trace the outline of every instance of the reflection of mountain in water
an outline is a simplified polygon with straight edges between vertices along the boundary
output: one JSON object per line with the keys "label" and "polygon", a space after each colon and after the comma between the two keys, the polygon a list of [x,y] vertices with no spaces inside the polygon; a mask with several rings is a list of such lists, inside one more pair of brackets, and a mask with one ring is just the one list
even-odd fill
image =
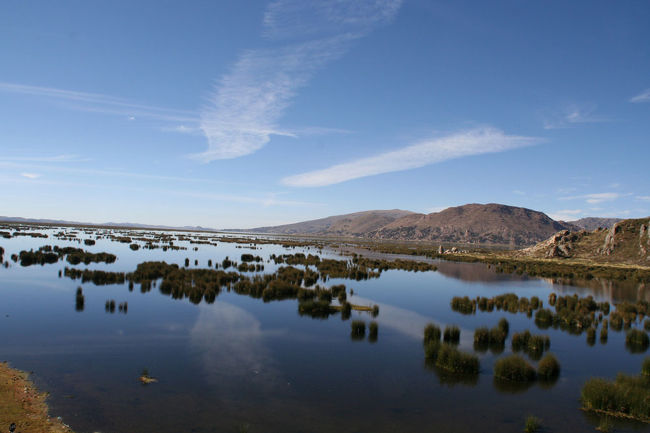
{"label": "reflection of mountain in water", "polygon": [[615,303],[626,301],[633,302],[639,300],[650,301],[650,292],[648,284],[629,281],[617,281],[595,278],[590,280],[573,280],[549,279],[549,282],[554,285],[554,289],[559,292],[568,294],[577,293],[583,296],[591,295]]}
{"label": "reflection of mountain in water", "polygon": [[190,332],[190,344],[193,350],[198,352],[202,363],[207,382],[214,386],[218,392],[233,396],[246,394],[247,387],[259,394],[269,394],[277,385],[286,383],[279,376],[270,352],[263,342],[265,336],[259,321],[253,315],[238,307],[224,302],[217,302],[211,305],[202,305],[198,307],[200,311],[196,321]]}
{"label": "reflection of mountain in water", "polygon": [[449,261],[436,260],[435,262],[439,272],[445,276],[468,282],[499,283],[507,281],[523,281],[531,279],[526,276],[515,274],[506,274],[494,272],[494,269],[485,264],[479,263],[447,262]]}

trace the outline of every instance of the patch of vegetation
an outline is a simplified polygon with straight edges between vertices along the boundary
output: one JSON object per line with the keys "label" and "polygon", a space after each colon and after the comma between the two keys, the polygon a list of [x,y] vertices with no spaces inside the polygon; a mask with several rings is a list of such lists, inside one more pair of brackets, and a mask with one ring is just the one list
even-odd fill
{"label": "patch of vegetation", "polygon": [[459,327],[455,325],[449,325],[445,327],[443,334],[443,342],[450,344],[458,344],[460,339],[460,332],[461,332]]}
{"label": "patch of vegetation", "polygon": [[351,323],[351,338],[354,340],[361,340],[365,338],[366,329],[366,325],[364,321],[357,320],[353,320]]}
{"label": "patch of vegetation", "polygon": [[530,356],[533,360],[539,360],[544,352],[550,348],[550,339],[548,336],[531,334],[527,329],[526,331],[513,334],[512,339],[512,348],[514,352],[522,351]]}
{"label": "patch of vegetation", "polygon": [[451,373],[462,374],[470,374],[475,375],[479,374],[480,364],[477,356],[459,351],[456,347],[436,341],[431,341],[425,344],[425,360],[431,365]]}
{"label": "patch of vegetation", "polygon": [[541,420],[538,418],[534,416],[531,415],[526,418],[524,430],[525,433],[533,433],[538,432],[541,428]]}
{"label": "patch of vegetation", "polygon": [[481,327],[476,329],[474,335],[474,349],[479,352],[484,352],[489,349],[494,353],[501,353],[504,349],[509,327],[507,320],[501,319],[498,325],[489,330],[487,327]]}
{"label": "patch of vegetation", "polygon": [[560,374],[560,365],[556,357],[552,354],[548,353],[539,361],[537,371],[537,376],[540,381],[552,382],[558,378]]}
{"label": "patch of vegetation", "polygon": [[373,321],[369,323],[369,326],[368,341],[372,343],[376,342],[378,338],[378,326],[377,322]]}
{"label": "patch of vegetation", "polygon": [[441,331],[439,327],[432,323],[430,323],[425,326],[424,331],[424,344],[439,342],[441,338]]}
{"label": "patch of vegetation", "polygon": [[614,381],[598,378],[589,379],[584,385],[581,392],[581,400],[583,409],[615,417],[621,417],[635,419],[643,422],[650,423],[650,376],[644,372],[650,369],[650,358],[646,358],[642,372],[639,376],[630,376],[619,373]]}
{"label": "patch of vegetation", "polygon": [[78,287],[76,293],[75,310],[79,312],[83,311],[84,310],[85,302],[85,296],[84,298],[82,287]]}
{"label": "patch of vegetation", "polygon": [[626,347],[631,353],[641,353],[645,352],[648,348],[650,344],[650,339],[646,332],[637,329],[633,329],[627,332],[625,341]]}
{"label": "patch of vegetation", "polygon": [[50,417],[46,403],[47,394],[39,392],[28,378],[28,374],[11,368],[3,361],[0,365],[0,425],[4,431],[9,430],[10,424],[14,423],[16,432],[61,433],[72,433],[72,430],[63,423],[60,418]]}
{"label": "patch of vegetation", "polygon": [[516,354],[514,354],[497,360],[494,367],[494,375],[497,379],[515,382],[533,382],[537,376],[535,369],[524,358]]}

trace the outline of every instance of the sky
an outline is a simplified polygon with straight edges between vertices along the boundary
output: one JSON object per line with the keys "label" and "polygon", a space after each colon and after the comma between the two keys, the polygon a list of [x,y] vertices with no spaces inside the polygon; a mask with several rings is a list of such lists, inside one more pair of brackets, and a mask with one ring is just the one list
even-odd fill
{"label": "sky", "polygon": [[650,1],[575,1],[295,0],[253,1],[69,1],[3,0],[0,11],[0,215],[93,222],[123,222],[220,228],[245,228],[281,224],[371,209],[405,209],[425,214],[468,203],[500,203],[539,210],[556,219],[572,220],[588,216],[633,218],[650,215]]}

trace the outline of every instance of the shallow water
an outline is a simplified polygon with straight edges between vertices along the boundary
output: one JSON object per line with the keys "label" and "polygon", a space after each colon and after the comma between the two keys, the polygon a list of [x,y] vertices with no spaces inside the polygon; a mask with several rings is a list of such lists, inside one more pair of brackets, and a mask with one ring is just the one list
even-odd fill
{"label": "shallow water", "polygon": [[[482,264],[440,262],[438,272],[385,271],[380,278],[363,281],[329,280],[328,285],[343,283],[355,293],[347,299],[354,304],[380,305],[378,342],[351,340],[349,322],[336,315],[324,320],[298,316],[296,300],[265,302],[223,290],[213,304],[195,304],[161,295],[156,288],[145,294],[122,285],[97,286],[59,277],[57,272],[70,264],[63,261],[56,264],[26,267],[10,262],[10,267],[0,269],[0,358],[23,370],[32,371],[38,387],[51,393],[51,413],[59,416],[77,432],[239,432],[419,432],[423,431],[462,432],[491,431],[520,432],[529,413],[541,418],[546,431],[593,431],[599,420],[579,410],[580,385],[591,376],[613,377],[620,371],[636,375],[646,354],[631,354],[625,349],[624,333],[610,330],[608,343],[588,347],[585,335],[572,335],[556,329],[540,330],[524,313],[491,312],[465,316],[450,310],[452,296],[493,296],[513,291],[520,296],[537,296],[546,303],[549,292],[589,294],[606,301],[649,299],[645,289],[632,285],[591,281],[587,287],[495,273]],[[502,316],[510,321],[510,335],[526,329],[551,336],[551,350],[563,366],[559,381],[549,389],[536,384],[527,389],[503,390],[493,385],[492,368],[495,360],[511,352],[508,339],[503,355],[480,354],[481,372],[476,383],[447,381],[425,367],[421,333],[428,322],[461,326],[461,349],[472,352],[473,330],[480,326],[494,326]],[[48,245],[75,246],[94,252],[107,251],[119,256],[115,264],[81,264],[74,267],[129,272],[142,261],[161,260],[182,265],[186,257],[206,268],[208,259],[220,262],[226,256],[238,261],[243,252],[268,258],[270,254],[316,252],[316,248],[284,248],[279,245],[258,245],[255,250],[220,241],[217,246],[174,242],[189,248],[185,251],[130,250],[128,245],[101,239],[93,247],[52,238],[57,229],[48,231],[49,239],[18,238],[0,239],[6,259],[22,250]],[[105,300],[128,301],[128,314],[105,313]],[[617,423],[617,431],[650,431],[646,424]],[[137,380],[144,367],[160,382],[143,387]],[[82,285],[86,304],[83,312],[75,312],[75,290]],[[373,320],[368,313],[353,312],[352,319]],[[274,272],[276,265],[265,262],[265,272]],[[322,251],[324,256],[335,257],[336,251]]]}

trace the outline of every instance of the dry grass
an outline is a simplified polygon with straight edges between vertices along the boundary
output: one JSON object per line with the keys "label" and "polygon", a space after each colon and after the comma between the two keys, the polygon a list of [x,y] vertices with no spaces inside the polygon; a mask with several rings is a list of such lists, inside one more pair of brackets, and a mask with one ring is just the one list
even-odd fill
{"label": "dry grass", "polygon": [[73,431],[57,419],[49,417],[45,393],[39,393],[30,380],[27,373],[10,368],[7,363],[0,363],[0,427],[8,429],[10,423],[16,423],[16,432],[45,433],[70,433]]}

